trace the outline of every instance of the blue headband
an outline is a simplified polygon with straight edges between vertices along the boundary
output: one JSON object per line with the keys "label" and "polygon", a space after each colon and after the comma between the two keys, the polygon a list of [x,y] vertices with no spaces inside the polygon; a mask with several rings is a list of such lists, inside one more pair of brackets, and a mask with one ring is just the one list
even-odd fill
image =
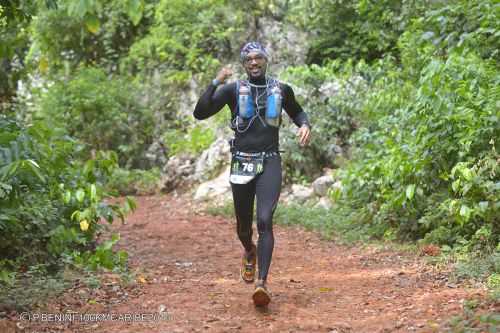
{"label": "blue headband", "polygon": [[258,42],[249,42],[242,48],[240,54],[240,58],[241,62],[244,62],[249,53],[254,52],[256,52],[262,55],[268,60],[269,56],[267,52],[263,46]]}

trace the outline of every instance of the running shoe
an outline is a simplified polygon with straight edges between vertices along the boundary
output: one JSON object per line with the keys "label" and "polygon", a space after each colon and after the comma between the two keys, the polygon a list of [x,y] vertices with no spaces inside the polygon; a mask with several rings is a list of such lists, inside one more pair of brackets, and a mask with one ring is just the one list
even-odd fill
{"label": "running shoe", "polygon": [[254,281],[256,269],[256,247],[257,246],[253,245],[252,256],[250,260],[247,259],[247,257],[246,253],[243,254],[241,270],[240,268],[240,274],[243,280],[248,283],[252,283]]}
{"label": "running shoe", "polygon": [[257,284],[256,282],[256,287],[252,297],[253,299],[254,305],[258,307],[264,307],[268,305],[270,303],[271,299],[271,295],[269,291],[268,291],[264,281],[262,280],[258,280]]}

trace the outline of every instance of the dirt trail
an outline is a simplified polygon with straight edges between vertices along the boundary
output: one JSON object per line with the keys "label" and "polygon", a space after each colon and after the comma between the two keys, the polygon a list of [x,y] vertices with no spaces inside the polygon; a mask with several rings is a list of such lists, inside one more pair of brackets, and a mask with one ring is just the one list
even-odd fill
{"label": "dirt trail", "polygon": [[445,277],[426,265],[419,258],[384,250],[348,248],[323,240],[318,235],[296,227],[275,226],[275,249],[269,277],[269,287],[274,297],[267,311],[255,309],[251,301],[253,286],[241,282],[238,273],[242,249],[236,236],[234,223],[227,219],[196,215],[194,205],[169,196],[138,197],[138,210],[127,218],[127,224],[114,227],[121,235],[120,246],[129,252],[131,267],[140,271],[137,276],[138,283],[133,287],[122,288],[117,285],[112,274],[103,278],[106,282],[97,291],[76,287],[62,296],[52,306],[52,311],[61,312],[71,311],[97,313],[155,313],[163,310],[164,320],[130,322],[110,320],[69,324],[21,322],[22,332],[163,332],[396,332],[433,332],[438,325],[453,314],[460,313],[464,298],[483,294],[482,290],[468,289],[447,284]]}

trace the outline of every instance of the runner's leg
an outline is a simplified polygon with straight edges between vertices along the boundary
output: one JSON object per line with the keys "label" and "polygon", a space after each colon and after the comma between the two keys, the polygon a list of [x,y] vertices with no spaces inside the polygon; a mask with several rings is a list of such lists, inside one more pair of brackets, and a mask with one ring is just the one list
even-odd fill
{"label": "runner's leg", "polygon": [[255,195],[255,182],[254,180],[247,184],[231,184],[235,212],[237,224],[237,234],[243,246],[248,253],[253,250],[252,236],[252,229],[253,211]]}
{"label": "runner's leg", "polygon": [[274,240],[272,224],[272,220],[280,195],[282,178],[281,163],[281,157],[278,155],[266,159],[264,167],[264,172],[257,178],[256,183],[257,211],[257,228],[259,236],[257,247],[259,272],[258,273],[258,279],[266,280],[271,261],[274,244]]}

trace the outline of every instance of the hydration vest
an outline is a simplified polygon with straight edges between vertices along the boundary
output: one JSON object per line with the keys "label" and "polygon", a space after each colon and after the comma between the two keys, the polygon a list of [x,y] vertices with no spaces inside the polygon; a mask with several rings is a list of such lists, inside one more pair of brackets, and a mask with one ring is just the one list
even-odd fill
{"label": "hydration vest", "polygon": [[[267,92],[266,103],[265,120],[266,124],[275,127],[279,127],[281,118],[282,102],[281,87],[280,89],[279,81],[274,79],[270,79],[266,87],[266,94]],[[237,107],[237,116],[243,120],[248,120],[256,116],[255,104],[251,92],[251,86],[249,82],[245,80],[237,80],[236,87],[238,92]]]}

